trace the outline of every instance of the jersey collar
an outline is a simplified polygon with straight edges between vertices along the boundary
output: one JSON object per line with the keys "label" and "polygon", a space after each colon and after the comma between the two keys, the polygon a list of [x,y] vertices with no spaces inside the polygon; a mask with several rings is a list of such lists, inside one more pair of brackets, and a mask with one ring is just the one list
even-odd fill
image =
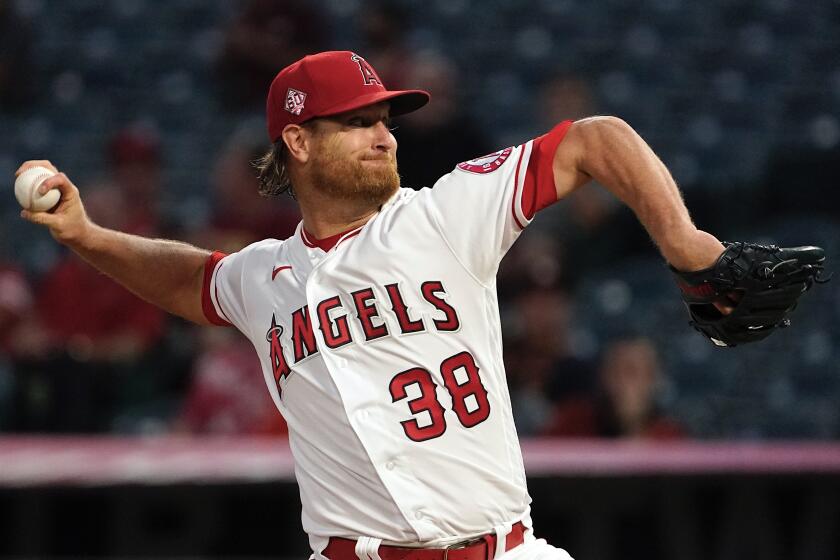
{"label": "jersey collar", "polygon": [[[330,251],[331,249],[344,240],[353,237],[361,232],[362,228],[376,218],[376,214],[364,224],[322,239],[317,238],[303,227],[303,222],[300,223],[299,232],[300,237],[306,247],[313,248],[318,248],[326,252]],[[382,206],[380,210],[394,203],[397,199],[402,191],[402,189],[398,189]]]}
{"label": "jersey collar", "polygon": [[354,228],[322,239],[317,238],[306,230],[302,225],[300,229],[300,236],[306,246],[310,248],[319,248],[325,252],[329,251],[341,241],[345,238],[348,238],[357,235],[366,224]]}

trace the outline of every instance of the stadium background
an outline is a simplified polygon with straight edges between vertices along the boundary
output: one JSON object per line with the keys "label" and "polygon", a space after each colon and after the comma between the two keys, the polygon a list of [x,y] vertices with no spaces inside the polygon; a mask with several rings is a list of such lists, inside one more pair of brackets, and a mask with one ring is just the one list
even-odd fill
{"label": "stadium background", "polygon": [[[284,450],[284,426],[272,413],[248,346],[232,333],[194,328],[138,305],[66,255],[46,233],[20,221],[11,191],[14,169],[27,158],[50,158],[78,184],[95,218],[114,227],[232,250],[258,237],[286,235],[297,219],[293,203],[259,199],[246,163],[266,147],[262,110],[266,83],[277,69],[308,52],[331,48],[355,49],[369,59],[390,87],[424,87],[434,96],[427,113],[398,123],[401,173],[408,187],[428,186],[457,162],[538,136],[562,119],[609,113],[626,119],[652,146],[676,176],[698,225],[724,239],[823,245],[836,263],[840,225],[840,4],[836,1],[600,1],[433,0],[429,2],[132,0],[0,1],[0,171],[8,192],[0,201],[0,421],[0,553],[26,555],[293,556],[306,549],[290,470],[261,444],[240,452],[270,455],[256,482],[233,467],[217,478],[206,475],[214,455],[201,456],[194,478],[121,473],[68,466],[61,450],[77,450],[93,464],[174,435],[180,442],[175,454],[197,448],[224,451],[243,441],[269,441]],[[778,556],[837,557],[840,516],[836,440],[840,432],[840,377],[837,364],[840,333],[840,294],[833,282],[805,297],[789,329],[754,347],[718,351],[688,327],[670,276],[632,216],[594,186],[542,213],[507,258],[499,280],[512,393],[520,433],[534,439],[541,466],[531,480],[538,531],[580,558]],[[607,373],[646,389],[644,426],[626,425],[609,407]],[[564,467],[562,453],[588,456],[587,445],[598,445],[594,464],[625,464],[624,468]],[[743,454],[756,446],[772,453]]]}

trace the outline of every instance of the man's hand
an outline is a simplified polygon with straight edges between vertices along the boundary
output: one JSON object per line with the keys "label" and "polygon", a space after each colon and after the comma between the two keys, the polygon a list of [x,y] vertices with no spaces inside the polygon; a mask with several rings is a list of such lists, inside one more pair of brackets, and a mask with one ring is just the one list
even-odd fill
{"label": "man's hand", "polygon": [[60,190],[61,197],[57,206],[51,212],[31,212],[27,210],[21,210],[21,217],[33,223],[48,227],[53,237],[59,242],[69,246],[78,245],[85,237],[93,224],[88,217],[82,204],[78,189],[65,174],[60,172],[49,160],[31,160],[22,164],[15,174],[15,178],[31,167],[39,166],[46,167],[57,174],[48,178],[42,182],[37,191],[42,195],[52,189]]}
{"label": "man's hand", "polygon": [[[681,243],[677,243],[670,247],[661,246],[663,254],[674,269],[687,272],[693,272],[708,269],[716,263],[725,250],[725,246],[714,236],[704,231],[696,229],[682,236],[674,236],[674,238],[685,240]],[[739,294],[735,291],[727,294],[722,294],[719,300],[712,302],[715,308],[723,315],[728,315],[733,311],[739,298]]]}
{"label": "man's hand", "polygon": [[[711,267],[694,271],[681,271],[672,267],[691,319],[689,323],[719,346],[733,346],[764,339],[775,330],[790,325],[789,317],[797,305],[799,298],[815,283],[825,283],[828,279],[823,277],[825,253],[822,248],[811,246],[782,248],[741,242],[725,243],[726,249]],[[728,314],[721,310],[719,302],[728,306]]]}

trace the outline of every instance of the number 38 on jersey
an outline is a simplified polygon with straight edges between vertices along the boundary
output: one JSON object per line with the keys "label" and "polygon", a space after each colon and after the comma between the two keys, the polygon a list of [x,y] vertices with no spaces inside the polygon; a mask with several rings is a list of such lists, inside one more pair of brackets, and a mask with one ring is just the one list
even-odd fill
{"label": "number 38 on jersey", "polygon": [[[394,403],[407,399],[408,408],[414,417],[401,422],[406,436],[416,442],[429,440],[443,435],[447,428],[444,408],[437,396],[437,387],[430,372],[425,368],[415,367],[396,374],[391,380],[389,389]],[[440,371],[445,387],[452,399],[452,408],[461,424],[465,428],[472,428],[487,419],[490,413],[488,394],[479,375],[479,369],[472,355],[466,351],[454,355],[444,360],[440,365]],[[409,390],[412,386],[416,387],[415,392],[419,389],[419,396],[409,399]],[[432,420],[421,426],[419,419],[425,415]]]}

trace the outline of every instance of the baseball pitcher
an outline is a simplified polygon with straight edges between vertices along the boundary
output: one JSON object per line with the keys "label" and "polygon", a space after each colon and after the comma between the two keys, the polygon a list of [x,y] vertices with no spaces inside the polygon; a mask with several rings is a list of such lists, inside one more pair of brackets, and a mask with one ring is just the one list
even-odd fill
{"label": "baseball pitcher", "polygon": [[[396,140],[389,127],[391,117],[419,109],[430,100],[426,91],[388,91],[371,65],[356,53],[341,51],[309,55],[281,71],[272,82],[267,98],[267,125],[272,147],[259,164],[261,188],[266,194],[292,193],[304,216],[292,238],[260,241],[232,254],[210,252],[175,241],[148,239],[102,228],[88,219],[77,189],[62,172],[46,180],[40,192],[57,189],[62,199],[52,213],[22,211],[24,219],[48,227],[54,237],[142,298],[198,324],[236,327],[250,339],[259,357],[268,391],[287,422],[303,507],[302,520],[316,560],[370,559],[465,560],[569,559],[569,554],[534,536],[529,511],[530,499],[506,383],[495,277],[501,259],[537,212],[595,179],[633,209],[678,277],[697,325],[720,344],[730,345],[762,337],[781,324],[820,270],[824,254],[817,248],[782,249],[742,244],[726,245],[694,226],[671,175],[645,142],[620,118],[599,117],[561,123],[542,136],[460,164],[431,187],[418,191],[399,188]],[[47,161],[25,162],[17,173],[38,165],[56,169]]]}

